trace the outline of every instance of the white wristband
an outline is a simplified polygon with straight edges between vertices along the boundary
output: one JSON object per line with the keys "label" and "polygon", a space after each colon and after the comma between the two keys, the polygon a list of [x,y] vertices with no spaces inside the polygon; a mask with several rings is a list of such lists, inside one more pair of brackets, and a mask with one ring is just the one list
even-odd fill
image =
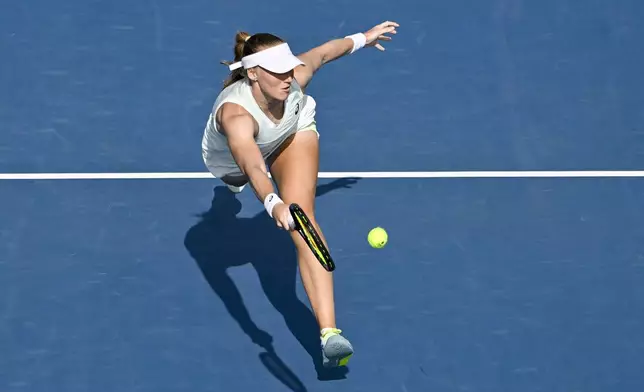
{"label": "white wristband", "polygon": [[362,33],[358,33],[344,37],[351,39],[353,42],[353,47],[350,53],[352,54],[358,50],[364,47],[366,43],[366,36]]}
{"label": "white wristband", "polygon": [[273,217],[272,212],[273,208],[279,203],[283,203],[282,199],[280,199],[278,195],[274,193],[270,193],[265,199],[264,201],[264,205],[266,210],[271,218]]}

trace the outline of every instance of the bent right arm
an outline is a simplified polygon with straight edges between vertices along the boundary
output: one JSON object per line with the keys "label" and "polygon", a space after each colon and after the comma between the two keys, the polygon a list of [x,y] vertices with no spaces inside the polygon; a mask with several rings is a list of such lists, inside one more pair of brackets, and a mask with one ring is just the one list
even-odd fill
{"label": "bent right arm", "polygon": [[[244,175],[246,175],[258,199],[263,203],[270,194],[276,193],[271,180],[268,175],[265,162],[260,150],[255,140],[255,123],[251,115],[239,106],[234,104],[224,104],[221,108],[218,124],[223,134],[227,137],[227,141],[233,157]],[[289,208],[283,203],[279,203],[272,209],[272,215],[279,227],[289,230],[291,226]]]}
{"label": "bent right arm", "polygon": [[234,104],[224,104],[221,108],[220,126],[222,133],[226,136],[228,144],[234,159],[244,175],[248,177],[250,184],[259,200],[263,203],[266,197],[271,193],[275,192],[273,185],[268,175],[265,162],[260,150],[256,143],[254,138],[255,132],[255,124],[253,118],[239,106]]}

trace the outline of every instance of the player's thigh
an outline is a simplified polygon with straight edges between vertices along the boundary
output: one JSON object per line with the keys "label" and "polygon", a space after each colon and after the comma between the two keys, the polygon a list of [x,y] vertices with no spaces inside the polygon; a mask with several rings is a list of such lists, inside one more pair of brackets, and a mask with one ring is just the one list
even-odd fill
{"label": "player's thigh", "polygon": [[282,199],[287,203],[298,203],[306,212],[313,215],[319,165],[319,140],[316,131],[299,131],[290,138],[271,162],[270,171],[278,187]]}

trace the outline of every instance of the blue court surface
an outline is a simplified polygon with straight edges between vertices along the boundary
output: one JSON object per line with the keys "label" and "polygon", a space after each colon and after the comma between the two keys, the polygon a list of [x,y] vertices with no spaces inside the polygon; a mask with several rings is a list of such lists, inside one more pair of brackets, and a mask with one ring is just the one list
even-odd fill
{"label": "blue court surface", "polygon": [[[644,80],[643,26],[644,3],[636,1],[517,0],[429,2],[402,1],[228,2],[210,1],[30,0],[2,3],[0,13],[0,391],[49,392],[283,391],[522,392],[641,392],[644,387]],[[318,331],[296,269],[296,253],[287,234],[277,229],[249,188],[236,196],[206,173],[199,153],[203,126],[228,69],[218,62],[231,59],[234,34],[239,30],[272,32],[288,40],[296,53],[390,19],[402,25],[385,53],[367,49],[323,67],[308,91],[318,101],[317,120],[321,135],[321,169],[316,212],[338,267],[334,275],[338,325],[357,350],[347,369],[321,369]],[[384,226],[391,238],[384,249],[372,249],[365,240],[369,229]],[[130,173],[163,173],[162,178],[126,177]],[[465,175],[461,172],[501,171],[499,176]],[[87,179],[65,179],[65,173],[90,173]],[[560,175],[575,170],[587,175]]]}

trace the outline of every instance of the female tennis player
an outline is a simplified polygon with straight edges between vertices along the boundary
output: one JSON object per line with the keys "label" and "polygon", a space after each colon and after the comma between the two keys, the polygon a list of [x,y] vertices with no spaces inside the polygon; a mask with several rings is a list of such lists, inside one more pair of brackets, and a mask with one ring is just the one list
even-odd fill
{"label": "female tennis player", "polygon": [[[288,44],[277,36],[267,33],[248,34],[243,32],[237,33],[234,51],[234,64],[227,63],[231,72],[214,104],[203,135],[202,144],[203,159],[210,172],[225,183],[234,192],[240,192],[249,182],[255,194],[279,227],[289,231],[297,249],[299,266],[304,287],[319,325],[323,363],[327,367],[344,366],[353,353],[353,347],[336,326],[332,274],[321,266],[302,238],[294,231],[288,205],[297,202],[310,219],[326,246],[326,241],[315,219],[314,206],[319,163],[319,137],[315,117],[316,101],[304,91],[314,75],[322,66],[343,56],[354,53],[364,47],[373,47],[385,51],[380,42],[392,40],[387,34],[396,34],[397,23],[386,21],[365,32],[331,40],[298,56],[293,55]],[[277,186],[276,191],[268,174],[267,166]]]}

